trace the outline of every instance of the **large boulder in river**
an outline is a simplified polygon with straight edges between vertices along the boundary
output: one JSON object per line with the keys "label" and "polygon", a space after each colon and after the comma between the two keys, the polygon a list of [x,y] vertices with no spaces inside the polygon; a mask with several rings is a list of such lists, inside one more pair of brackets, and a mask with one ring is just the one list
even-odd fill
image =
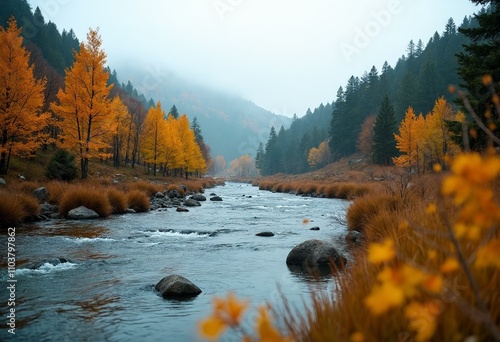
{"label": "large boulder in river", "polygon": [[198,295],[202,292],[200,288],[187,279],[179,275],[170,275],[163,278],[155,285],[155,289],[160,292],[163,298],[182,298],[193,297]]}
{"label": "large boulder in river", "polygon": [[202,201],[206,201],[206,197],[202,194],[195,194],[190,197],[190,198],[200,202]]}
{"label": "large boulder in river", "polygon": [[338,252],[334,245],[328,242],[316,239],[312,239],[301,243],[293,248],[289,253],[286,260],[287,265],[292,266],[300,266],[308,268],[310,267],[329,266],[333,262],[337,267],[341,267],[345,264],[346,260],[344,256]]}
{"label": "large boulder in river", "polygon": [[93,210],[89,209],[85,206],[81,206],[76,208],[69,211],[67,215],[68,219],[78,220],[87,219],[94,219],[99,217],[99,215]]}

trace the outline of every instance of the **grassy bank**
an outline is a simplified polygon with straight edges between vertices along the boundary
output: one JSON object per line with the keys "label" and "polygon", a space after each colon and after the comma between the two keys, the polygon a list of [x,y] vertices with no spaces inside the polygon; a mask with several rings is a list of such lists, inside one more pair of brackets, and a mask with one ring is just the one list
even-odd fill
{"label": "grassy bank", "polygon": [[[369,190],[346,196],[337,194],[333,197],[354,198],[347,213],[348,230],[356,230],[362,234],[362,243],[352,246],[353,261],[337,278],[335,289],[329,293],[312,293],[313,305],[303,314],[285,305],[285,310],[262,306],[257,314],[255,329],[249,336],[258,336],[258,340],[292,341],[500,341],[500,177],[500,156],[494,155],[463,154],[454,161],[450,171],[411,177],[397,172],[374,184],[333,182],[327,185],[304,180],[264,179],[255,184],[265,190],[326,195],[326,188],[354,188],[367,186]],[[238,326],[242,312],[233,309],[243,305],[237,298],[214,300],[214,314],[200,323],[200,333],[206,337],[218,337],[225,327]],[[275,320],[285,329],[277,330]]]}

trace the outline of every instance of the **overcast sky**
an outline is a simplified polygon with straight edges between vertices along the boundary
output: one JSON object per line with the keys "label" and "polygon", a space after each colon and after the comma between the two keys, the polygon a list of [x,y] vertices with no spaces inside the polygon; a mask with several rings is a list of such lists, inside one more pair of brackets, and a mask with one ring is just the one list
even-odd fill
{"label": "overcast sky", "polygon": [[[39,6],[46,20],[54,22],[60,30],[73,28],[80,41],[84,40],[89,29],[99,27],[109,66],[123,76],[128,68],[141,65],[149,70],[165,74],[169,71],[202,84],[232,91],[275,113],[291,116],[296,113],[300,118],[310,106],[311,110],[321,103],[333,102],[338,86],[344,86],[351,75],[360,76],[374,65],[380,70],[386,60],[393,66],[406,49],[409,41],[421,39],[426,44],[435,31],[442,32],[447,21],[451,16],[459,26],[465,15],[470,15],[479,9],[467,0],[364,0],[350,1],[328,0],[126,0],[28,0],[33,8]],[[120,82],[128,81],[121,76]]]}

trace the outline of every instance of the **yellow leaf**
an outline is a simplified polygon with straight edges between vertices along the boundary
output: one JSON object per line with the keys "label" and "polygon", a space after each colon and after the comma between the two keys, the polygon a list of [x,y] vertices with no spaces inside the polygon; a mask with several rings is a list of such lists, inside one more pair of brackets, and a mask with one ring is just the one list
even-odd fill
{"label": "yellow leaf", "polygon": [[242,316],[248,305],[248,301],[242,301],[238,300],[234,294],[229,292],[226,299],[214,297],[213,301],[214,311],[214,316],[220,319],[228,325],[232,326],[236,326],[240,323]]}
{"label": "yellow leaf", "polygon": [[500,268],[500,239],[496,239],[491,241],[486,245],[480,248],[477,253],[475,264],[475,266],[479,268],[483,268],[492,266],[493,267]]}
{"label": "yellow leaf", "polygon": [[391,261],[396,255],[394,248],[394,244],[391,239],[387,239],[383,244],[372,243],[368,248],[368,261],[373,264],[379,264],[385,262]]}
{"label": "yellow leaf", "polygon": [[382,314],[386,312],[390,309],[402,305],[405,298],[403,290],[399,287],[390,282],[386,282],[381,285],[374,286],[371,292],[365,299],[365,304],[371,311],[374,315],[378,315]]}
{"label": "yellow leaf", "polygon": [[444,282],[444,281],[441,275],[428,275],[423,283],[423,287],[428,291],[434,294],[439,294],[443,290]]}
{"label": "yellow leaf", "polygon": [[429,215],[433,214],[437,212],[437,208],[436,204],[432,203],[430,204],[429,204],[425,210],[428,215]]}
{"label": "yellow leaf", "polygon": [[448,257],[440,267],[441,274],[442,273],[451,273],[459,269],[460,269],[460,265],[458,261],[454,258],[450,257],[449,259]]}
{"label": "yellow leaf", "polygon": [[406,306],[405,311],[405,316],[410,320],[409,325],[410,329],[416,332],[416,341],[422,342],[427,341],[432,338],[435,332],[437,326],[436,321],[436,317],[433,311],[432,304],[423,304],[416,302],[412,302]]}
{"label": "yellow leaf", "polygon": [[223,332],[226,328],[225,324],[219,317],[210,316],[200,322],[199,327],[199,331],[201,336],[208,339],[212,340],[216,340]]}
{"label": "yellow leaf", "polygon": [[273,326],[272,320],[268,312],[264,306],[259,306],[258,311],[258,316],[256,322],[256,330],[258,335],[261,342],[270,342],[287,341],[288,339],[283,337],[279,331]]}

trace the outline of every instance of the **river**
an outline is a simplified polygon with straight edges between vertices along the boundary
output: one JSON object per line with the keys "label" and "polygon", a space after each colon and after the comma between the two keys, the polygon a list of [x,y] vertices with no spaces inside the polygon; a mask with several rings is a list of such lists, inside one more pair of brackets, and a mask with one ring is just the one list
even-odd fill
{"label": "river", "polygon": [[[314,238],[332,241],[342,250],[345,227],[340,224],[338,218],[344,216],[349,202],[341,200],[314,198],[262,191],[248,184],[229,183],[205,191],[222,196],[223,202],[207,201],[187,212],[177,212],[173,209],[144,213],[119,215],[96,221],[81,221],[53,220],[16,229],[16,320],[15,341],[198,341],[197,322],[211,313],[213,296],[225,296],[229,291],[252,302],[247,319],[252,317],[256,306],[268,302],[278,305],[282,304],[281,291],[292,305],[300,308],[303,302],[308,302],[311,291],[332,289],[334,280],[330,277],[313,279],[305,274],[290,271],[285,262],[287,254],[297,244]],[[164,299],[154,291],[154,284],[169,274],[180,274],[200,287],[203,292],[196,298],[184,301]],[[3,267],[2,274],[0,340],[6,340],[15,337],[8,333],[7,280],[7,236],[2,234]],[[255,233],[272,230],[274,237],[256,237]],[[237,337],[228,333],[222,340],[229,341]],[[313,226],[321,227],[319,231],[310,231]],[[57,262],[59,258],[64,258],[62,263]]]}

